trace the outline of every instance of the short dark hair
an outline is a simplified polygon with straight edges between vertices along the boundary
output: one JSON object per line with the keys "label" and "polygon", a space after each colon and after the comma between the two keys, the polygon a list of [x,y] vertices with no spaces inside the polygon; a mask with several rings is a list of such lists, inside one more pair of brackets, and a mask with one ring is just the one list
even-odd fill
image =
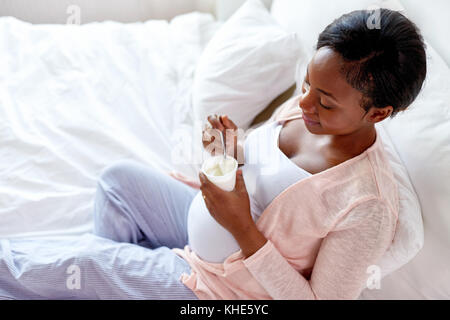
{"label": "short dark hair", "polygon": [[378,16],[378,25],[369,25],[374,18],[374,10],[357,10],[344,15],[337,19],[327,26],[319,36],[316,46],[317,50],[323,47],[328,47],[340,54],[344,61],[341,71],[349,84],[363,94],[363,98],[360,103],[361,107],[367,111],[372,107],[381,108],[392,105],[394,109],[391,117],[404,110],[414,101],[421,89],[426,76],[427,67],[425,50],[426,46],[418,28],[415,24],[399,12],[381,8]]}

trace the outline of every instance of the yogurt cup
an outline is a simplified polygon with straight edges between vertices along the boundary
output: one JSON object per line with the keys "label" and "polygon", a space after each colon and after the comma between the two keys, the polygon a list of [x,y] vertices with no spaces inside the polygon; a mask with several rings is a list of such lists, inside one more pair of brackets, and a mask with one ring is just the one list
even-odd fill
{"label": "yogurt cup", "polygon": [[[227,155],[226,159],[224,160],[223,155],[207,158],[204,162],[201,168],[202,173],[213,183],[220,188],[225,191],[231,191],[234,189],[236,180],[236,174],[238,166],[237,160],[232,157]],[[226,161],[221,164],[220,163],[223,161]]]}

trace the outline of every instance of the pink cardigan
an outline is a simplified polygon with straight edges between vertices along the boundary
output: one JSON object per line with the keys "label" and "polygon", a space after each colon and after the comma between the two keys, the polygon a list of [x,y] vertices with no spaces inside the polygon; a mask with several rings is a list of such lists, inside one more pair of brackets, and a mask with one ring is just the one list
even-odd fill
{"label": "pink cardigan", "polygon": [[[229,256],[222,264],[204,262],[187,246],[183,249],[172,249],[189,263],[192,269],[191,275],[181,275],[181,281],[195,293],[199,299],[357,299],[372,273],[368,270],[369,266],[376,264],[392,243],[398,218],[399,202],[397,185],[384,151],[382,142],[378,133],[375,143],[361,154],[336,166],[297,182],[278,195],[263,212],[257,223],[258,228],[268,240],[264,246],[246,260],[240,250]],[[289,100],[278,109],[269,121],[283,121],[301,117],[297,96]]]}

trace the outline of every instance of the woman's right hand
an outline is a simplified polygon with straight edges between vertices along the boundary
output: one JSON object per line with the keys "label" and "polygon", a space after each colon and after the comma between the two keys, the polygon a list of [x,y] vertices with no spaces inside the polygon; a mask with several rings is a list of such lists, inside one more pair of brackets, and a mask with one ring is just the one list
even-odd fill
{"label": "woman's right hand", "polygon": [[[202,134],[203,143],[203,147],[213,155],[218,155],[223,154],[220,138],[220,133],[213,130],[218,130],[223,133],[224,140],[226,144],[227,155],[233,156],[237,161],[237,126],[229,119],[227,115],[211,115],[207,118],[211,128],[204,128]],[[232,138],[227,139],[227,135],[231,135]],[[216,136],[218,141],[214,143]]]}

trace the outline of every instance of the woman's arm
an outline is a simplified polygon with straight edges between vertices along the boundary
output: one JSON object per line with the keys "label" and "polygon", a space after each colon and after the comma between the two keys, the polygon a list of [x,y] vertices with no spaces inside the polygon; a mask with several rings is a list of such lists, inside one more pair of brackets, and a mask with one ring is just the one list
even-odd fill
{"label": "woman's arm", "polygon": [[368,279],[371,275],[368,268],[377,263],[392,242],[392,237],[396,223],[396,217],[377,199],[377,205],[367,203],[359,206],[348,213],[350,222],[352,216],[359,215],[357,211],[365,212],[363,221],[356,219],[358,223],[350,225],[346,228],[337,230],[330,233],[323,240],[309,281],[290,265],[270,240],[256,252],[243,261],[249,271],[274,299],[356,299],[365,287]]}
{"label": "woman's arm", "polygon": [[248,258],[260,249],[266,244],[267,240],[263,234],[257,229],[256,224],[253,223],[250,228],[246,231],[236,235],[233,235],[238,243],[245,258]]}

